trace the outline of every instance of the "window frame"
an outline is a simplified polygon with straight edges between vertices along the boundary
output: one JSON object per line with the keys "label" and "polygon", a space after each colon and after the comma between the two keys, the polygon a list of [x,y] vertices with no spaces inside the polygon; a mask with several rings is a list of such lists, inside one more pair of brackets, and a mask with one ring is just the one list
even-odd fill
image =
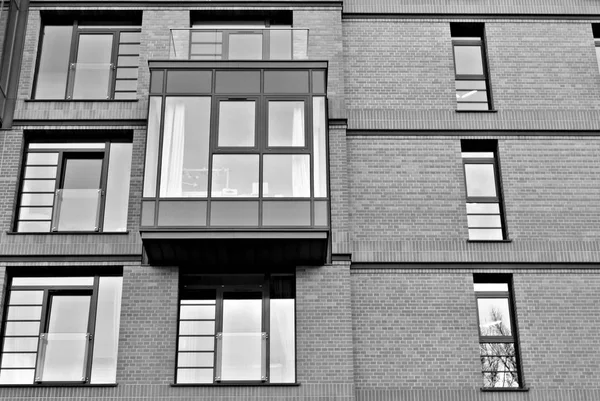
{"label": "window frame", "polygon": [[[518,389],[522,389],[526,388],[524,381],[522,361],[520,349],[514,294],[514,289],[512,275],[508,274],[473,274],[473,284],[506,284],[508,291],[478,291],[474,289],[474,293],[476,310],[476,317],[478,332],[478,340],[480,347],[480,360],[482,360],[481,351],[481,345],[489,343],[512,343],[514,348],[515,365],[517,372],[518,387],[488,387],[482,386],[483,389],[488,390]],[[511,326],[511,335],[507,336],[485,336],[481,334],[479,312],[479,299],[487,299],[506,299],[508,302],[509,314],[509,319]],[[482,368],[481,373],[485,373]]]}
{"label": "window frame", "polygon": [[[470,229],[483,229],[485,230],[498,229],[498,227],[470,227],[468,223],[468,216],[472,215],[483,216],[494,216],[497,214],[483,213],[472,213],[466,212],[467,216],[467,228],[469,232],[469,241],[504,241],[508,240],[508,232],[506,222],[506,216],[503,198],[503,194],[499,161],[497,149],[497,142],[481,141],[463,141],[461,143],[461,158],[463,178],[465,186],[465,204],[474,203],[498,204],[499,209],[500,227],[502,234],[502,239],[472,239],[470,236]],[[466,168],[466,164],[492,164],[494,171],[494,185],[496,196],[492,197],[476,196],[469,196]],[[493,157],[464,157],[463,153],[493,153]],[[482,150],[475,150],[479,147]]]}
{"label": "window frame", "polygon": [[[117,380],[113,384],[97,383],[91,383],[93,364],[93,355],[95,344],[99,290],[101,278],[112,277],[123,277],[122,272],[114,270],[96,274],[73,272],[69,274],[60,273],[53,275],[33,273],[28,275],[26,268],[23,274],[13,275],[9,279],[5,294],[4,312],[1,329],[0,365],[5,354],[35,354],[35,360],[33,383],[8,383],[0,384],[0,387],[52,387],[75,386],[81,387],[114,386]],[[84,376],[81,381],[39,381],[38,373],[40,360],[41,336],[47,332],[51,310],[52,298],[58,296],[66,296],[89,295],[90,299],[87,327],[88,332],[86,350],[86,358],[84,368]],[[13,278],[34,278],[41,279],[45,277],[70,279],[74,278],[87,278],[92,279],[92,283],[88,285],[82,284],[45,284],[13,285]],[[39,322],[38,335],[6,335],[7,322],[17,321]],[[11,306],[41,306],[40,319],[36,320],[8,319],[8,312]],[[34,351],[4,351],[4,338],[34,338],[38,340]],[[13,291],[39,291],[43,292],[41,304],[26,303],[22,304],[10,304],[10,298]],[[32,370],[27,367],[8,367],[1,370]]]}
{"label": "window frame", "polygon": [[[118,66],[118,60],[119,56],[130,56],[134,54],[119,54],[119,48],[121,44],[137,44],[141,46],[141,38],[139,42],[121,42],[121,33],[126,32],[141,33],[141,26],[132,25],[131,27],[123,25],[115,24],[114,27],[107,25],[93,25],[85,24],[85,21],[74,20],[72,24],[67,24],[59,22],[55,23],[50,22],[46,23],[42,23],[39,37],[35,72],[31,98],[36,100],[51,101],[63,100],[72,101],[128,100],[137,100],[137,82],[139,78],[139,60],[140,54],[134,55],[138,57],[138,66]],[[103,35],[112,35],[110,72],[109,73],[107,95],[105,98],[81,98],[73,99],[75,79],[77,71],[76,67],[80,38],[82,34]],[[69,26],[72,25],[71,39],[67,72],[67,77],[64,94],[60,97],[48,98],[37,98],[37,91],[41,60],[43,51],[44,31],[46,26]],[[134,79],[125,79],[117,78],[117,72],[119,68],[131,69],[135,68],[138,69],[138,76]],[[118,80],[136,81],[136,90],[117,90],[116,85]],[[117,99],[115,93],[133,93],[135,97],[124,99]]]}
{"label": "window frame", "polygon": [[[260,291],[256,286],[240,284],[212,284],[208,285],[196,284],[187,284],[185,275],[180,273],[180,288],[178,300],[177,327],[177,335],[174,380],[174,386],[217,386],[240,385],[292,385],[297,383],[297,337],[296,310],[297,306],[296,299],[296,278],[295,273],[275,273],[259,274],[255,273],[237,274],[233,276],[262,276]],[[224,293],[232,293],[235,292],[248,293],[252,292],[261,293],[261,328],[263,335],[266,335],[262,359],[262,380],[221,380],[218,375],[221,364],[221,351],[219,337],[223,330],[223,307]],[[194,291],[215,291],[215,322],[213,350],[212,382],[185,383],[178,383],[178,370],[183,369],[196,369],[209,367],[179,367],[179,353],[184,352],[195,352],[193,351],[180,351],[179,344],[181,336],[187,337],[202,336],[207,337],[211,335],[200,335],[180,334],[180,322],[194,319],[181,319],[182,300],[190,300]],[[294,382],[270,382],[270,346],[271,336],[270,313],[271,287],[271,278],[280,276],[291,277],[294,305]],[[227,277],[227,275],[220,275],[206,274],[206,276],[218,276]],[[198,352],[211,352],[209,351],[194,351]]]}

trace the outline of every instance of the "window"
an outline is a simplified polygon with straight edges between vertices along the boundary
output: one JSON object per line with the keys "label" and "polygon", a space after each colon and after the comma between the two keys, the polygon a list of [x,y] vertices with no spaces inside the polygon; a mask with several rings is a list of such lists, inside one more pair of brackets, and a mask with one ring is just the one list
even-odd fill
{"label": "window", "polygon": [[40,99],[98,100],[107,99],[136,99],[137,83],[140,47],[140,28],[135,26],[114,26],[84,21],[72,21],[68,24],[56,24],[50,23],[43,26],[34,97]]}
{"label": "window", "polygon": [[471,111],[484,110],[491,110],[492,106],[490,90],[484,38],[484,25],[477,23],[451,23],[451,32],[454,58],[457,110],[467,110]]}
{"label": "window", "polygon": [[497,153],[497,142],[493,140],[463,140],[461,144],[462,150],[462,157],[466,189],[466,205],[469,235],[469,240],[502,240],[507,238],[507,234],[504,216],[504,210]]}
{"label": "window", "polygon": [[291,274],[251,275],[220,275],[181,276],[176,383],[184,384],[248,382],[269,383],[292,383],[296,382],[295,365],[295,277]]}
{"label": "window", "polygon": [[71,142],[28,142],[23,173],[16,226],[16,232],[126,232],[129,195],[129,180],[131,169],[132,144],[123,142]]}
{"label": "window", "polygon": [[95,276],[65,277],[51,276],[45,277],[13,277],[8,290],[6,313],[3,325],[3,338],[0,368],[0,384],[53,384],[76,383],[86,384],[115,383],[122,284],[122,276]]}
{"label": "window", "polygon": [[517,332],[516,322],[514,318],[514,304],[511,293],[512,281],[510,276],[475,275],[474,280],[474,288],[477,305],[479,330],[480,354],[482,365],[483,387],[524,387],[519,367]]}
{"label": "window", "polygon": [[600,24],[592,24],[593,33],[595,48],[596,56],[599,68],[600,68]]}

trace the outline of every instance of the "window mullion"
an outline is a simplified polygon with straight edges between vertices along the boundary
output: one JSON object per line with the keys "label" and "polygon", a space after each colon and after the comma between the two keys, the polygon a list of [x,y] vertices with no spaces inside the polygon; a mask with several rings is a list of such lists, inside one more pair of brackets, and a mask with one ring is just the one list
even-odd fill
{"label": "window mullion", "polygon": [[85,373],[85,380],[88,384],[91,379],[91,374],[93,357],[93,353],[95,337],[95,332],[96,316],[98,301],[99,281],[99,277],[95,275],[94,280],[92,296],[90,302],[90,307],[88,325],[88,330],[87,357]]}
{"label": "window mullion", "polygon": [[77,21],[74,21],[73,26],[73,31],[72,35],[70,57],[68,69],[68,73],[66,93],[66,99],[70,101],[73,97],[74,83],[75,79],[75,75],[77,71],[76,60],[77,62],[77,52],[80,34]]}

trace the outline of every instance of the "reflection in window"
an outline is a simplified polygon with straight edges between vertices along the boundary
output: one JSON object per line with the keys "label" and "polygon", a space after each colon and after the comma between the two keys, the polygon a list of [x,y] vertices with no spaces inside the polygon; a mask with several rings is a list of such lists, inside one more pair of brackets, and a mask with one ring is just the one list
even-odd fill
{"label": "reflection in window", "polygon": [[232,275],[224,276],[204,276],[182,277],[178,342],[176,383],[268,382],[273,383],[295,383],[295,288],[293,276],[273,274],[265,277],[261,275],[251,276]]}
{"label": "reflection in window", "polygon": [[503,240],[506,236],[503,221],[503,206],[501,198],[499,175],[496,153],[497,142],[493,141],[462,141],[462,155],[467,198],[466,206],[469,234],[469,240]]}
{"label": "reflection in window", "polygon": [[509,289],[510,278],[503,278],[490,280],[486,275],[475,276],[474,288],[477,304],[479,327],[480,355],[482,366],[483,387],[522,387],[522,381],[520,376],[516,349],[518,345],[516,341],[512,308],[512,301]]}
{"label": "reflection in window", "polygon": [[[92,277],[67,277],[13,278],[8,293],[7,315],[4,321],[4,338],[0,371],[0,384],[27,384],[56,382],[67,383],[116,383],[116,358],[119,330],[122,277]],[[95,296],[98,300],[96,305],[91,301]],[[52,291],[47,290],[52,286]]]}
{"label": "reflection in window", "polygon": [[[30,143],[28,147],[21,190],[17,227],[17,232],[82,231],[126,231],[129,196],[129,180],[131,169],[132,143],[117,142],[77,143]],[[105,170],[107,170],[106,178],[102,178]]]}

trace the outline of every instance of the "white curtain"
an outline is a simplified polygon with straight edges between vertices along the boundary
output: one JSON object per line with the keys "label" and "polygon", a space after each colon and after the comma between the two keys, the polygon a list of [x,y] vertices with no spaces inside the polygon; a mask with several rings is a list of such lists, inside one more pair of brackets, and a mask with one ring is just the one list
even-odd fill
{"label": "white curtain", "polygon": [[[309,155],[292,155],[292,197],[310,197],[310,178]],[[304,114],[304,103],[299,103],[294,109],[293,117],[292,140],[292,146],[297,147],[305,145]]]}
{"label": "white curtain", "polygon": [[179,197],[183,196],[182,190],[185,141],[185,123],[186,113],[185,104],[173,99],[168,98],[166,104],[164,133],[161,178],[161,184],[160,197]]}

